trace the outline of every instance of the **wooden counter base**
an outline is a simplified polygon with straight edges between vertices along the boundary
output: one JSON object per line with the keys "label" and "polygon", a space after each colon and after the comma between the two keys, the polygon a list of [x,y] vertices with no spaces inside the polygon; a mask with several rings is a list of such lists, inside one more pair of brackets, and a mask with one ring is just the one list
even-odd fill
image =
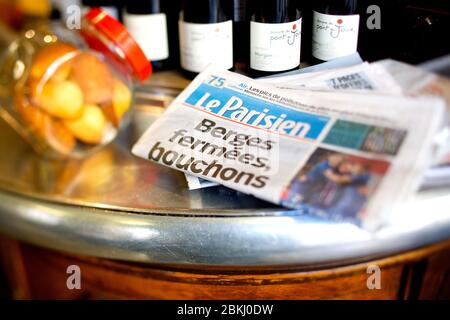
{"label": "wooden counter base", "polygon": [[[303,272],[292,269],[265,269],[241,270],[237,269],[219,270],[197,268],[193,269],[133,264],[124,262],[65,254],[36,247],[7,238],[0,237],[0,247],[3,267],[12,289],[12,296],[16,299],[450,299],[450,241],[398,255],[362,264],[322,270]],[[79,266],[81,271],[81,290],[68,290],[67,285],[67,268],[72,265]],[[368,266],[379,266],[381,271],[381,289],[368,290],[367,283],[368,279],[372,274],[368,272]]]}

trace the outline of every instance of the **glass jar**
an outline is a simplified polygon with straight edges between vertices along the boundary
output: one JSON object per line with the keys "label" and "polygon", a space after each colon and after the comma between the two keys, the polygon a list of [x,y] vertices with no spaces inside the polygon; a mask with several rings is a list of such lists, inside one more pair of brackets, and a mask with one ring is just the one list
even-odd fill
{"label": "glass jar", "polygon": [[92,9],[81,20],[80,29],[70,30],[60,26],[52,32],[29,29],[23,36],[11,43],[1,59],[0,70],[0,115],[39,152],[46,156],[53,157],[82,156],[113,141],[119,130],[129,123],[129,113],[132,102],[133,84],[137,81],[143,81],[149,77],[152,71],[151,66],[145,55],[123,25],[100,9]]}

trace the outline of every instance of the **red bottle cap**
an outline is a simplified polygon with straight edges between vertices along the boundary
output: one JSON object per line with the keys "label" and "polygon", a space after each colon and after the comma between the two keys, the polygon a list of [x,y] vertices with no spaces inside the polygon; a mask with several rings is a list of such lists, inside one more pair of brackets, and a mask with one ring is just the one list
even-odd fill
{"label": "red bottle cap", "polygon": [[122,59],[126,60],[133,70],[134,74],[143,82],[152,74],[152,66],[142,50],[135,40],[123,25],[100,8],[92,8],[85,16],[86,26],[83,26],[81,33],[88,44],[91,48],[101,52],[107,54],[117,60],[118,56]]}

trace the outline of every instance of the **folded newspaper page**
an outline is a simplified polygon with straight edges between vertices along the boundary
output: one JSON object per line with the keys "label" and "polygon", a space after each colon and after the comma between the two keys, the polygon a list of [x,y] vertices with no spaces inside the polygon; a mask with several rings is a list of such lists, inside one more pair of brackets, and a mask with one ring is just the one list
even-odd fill
{"label": "folded newspaper page", "polygon": [[[404,63],[388,59],[374,63],[374,65],[382,67],[388,71],[402,89],[403,94],[411,96],[435,96],[442,97],[446,102],[447,111],[450,111],[450,79],[421,69]],[[450,119],[448,116],[450,112],[447,113],[446,126],[435,136],[436,152],[433,161],[433,166],[425,173],[421,188],[428,188],[441,187],[450,185]]]}
{"label": "folded newspaper page", "polygon": [[435,159],[435,164],[440,165],[445,163],[450,164],[450,134],[450,79],[434,74],[413,66],[397,61],[388,59],[373,63],[373,65],[383,67],[394,79],[405,95],[414,96],[435,96],[443,98],[446,102],[447,114],[447,125],[437,136],[437,142],[441,144],[439,152]]}
{"label": "folded newspaper page", "polygon": [[402,94],[402,89],[397,83],[394,78],[383,66],[365,63],[354,66],[310,73],[260,79],[259,81],[275,84],[278,88],[293,89],[303,89],[325,91],[335,90],[356,91],[374,91],[395,94]]}
{"label": "folded newspaper page", "polygon": [[416,189],[424,170],[430,163],[430,148],[436,132],[441,128],[445,105],[441,99],[428,97],[413,98],[369,93],[322,92],[286,90],[230,72],[210,68],[199,75],[174,101],[164,114],[152,125],[131,150],[135,155],[254,196],[273,203],[330,219],[355,223],[369,229],[375,229],[383,223],[390,210],[400,203]]}

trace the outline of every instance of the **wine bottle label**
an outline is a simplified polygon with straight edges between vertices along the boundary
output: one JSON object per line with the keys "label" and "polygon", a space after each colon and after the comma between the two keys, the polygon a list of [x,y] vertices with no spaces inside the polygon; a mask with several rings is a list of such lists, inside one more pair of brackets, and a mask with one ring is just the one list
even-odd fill
{"label": "wine bottle label", "polygon": [[124,24],[140,46],[149,60],[155,61],[166,60],[169,56],[169,51],[166,14],[162,13],[152,14],[133,14],[125,13],[123,18],[124,20]]}
{"label": "wine bottle label", "polygon": [[360,15],[346,15],[342,16],[338,15],[332,15],[322,14],[314,11],[313,18],[312,52],[312,54],[315,58],[326,61],[356,53],[357,49],[359,25]]}
{"label": "wine bottle label", "polygon": [[179,22],[180,50],[181,65],[183,69],[193,72],[201,72],[210,64],[221,68],[228,69],[233,67],[233,33],[231,20],[225,22],[206,24],[189,23],[181,20]]}
{"label": "wine bottle label", "polygon": [[296,21],[287,23],[267,23],[251,22],[250,29],[250,67],[255,70],[271,72],[282,71],[292,69],[298,67],[300,63],[301,35],[302,19]]}

